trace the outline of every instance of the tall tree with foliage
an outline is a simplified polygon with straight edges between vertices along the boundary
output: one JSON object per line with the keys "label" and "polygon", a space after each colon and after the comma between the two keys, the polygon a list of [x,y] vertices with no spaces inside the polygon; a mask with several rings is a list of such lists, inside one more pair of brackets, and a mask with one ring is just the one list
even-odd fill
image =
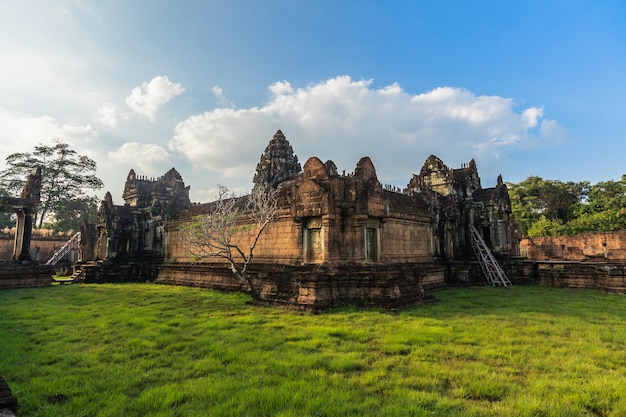
{"label": "tall tree with foliage", "polygon": [[622,176],[621,180],[615,181],[603,181],[591,186],[587,195],[586,201],[574,207],[575,218],[566,225],[566,234],[574,234],[586,232],[593,232],[626,230],[626,177]]}
{"label": "tall tree with foliage", "polygon": [[53,229],[56,232],[65,232],[69,230],[78,231],[83,218],[92,221],[96,218],[100,201],[96,196],[82,196],[72,200],[62,201],[52,217],[52,221],[48,223],[44,223],[44,227]]}
{"label": "tall tree with foliage", "polygon": [[584,200],[588,192],[589,182],[562,182],[558,180],[546,180],[537,176],[532,176],[517,184],[507,183],[513,212],[521,226],[523,232],[531,234],[535,223],[541,225],[543,233],[550,234],[554,233],[554,228],[567,222],[572,219],[572,209],[574,205]]}
{"label": "tall tree with foliage", "polygon": [[[0,212],[0,229],[8,228],[12,228],[15,224],[15,220],[12,213],[8,213]],[[0,197],[8,197],[9,195],[4,189],[0,188]]]}
{"label": "tall tree with foliage", "polygon": [[87,196],[84,191],[101,189],[104,183],[96,176],[96,162],[84,155],[80,155],[60,139],[56,139],[51,147],[39,143],[32,152],[10,154],[6,159],[7,168],[0,172],[0,186],[12,195],[19,195],[29,174],[41,166],[43,172],[41,195],[41,202],[34,218],[34,226],[39,229],[48,224],[58,230],[76,230],[80,223],[81,216],[86,216],[92,220],[97,202],[96,196]]}
{"label": "tall tree with foliage", "polygon": [[543,236],[572,235],[587,232],[598,232],[626,230],[626,175],[620,181],[605,181],[592,185],[586,181],[577,183],[554,180],[545,180],[539,177],[532,176],[518,184],[508,184],[513,213],[522,227],[523,232],[529,236]]}

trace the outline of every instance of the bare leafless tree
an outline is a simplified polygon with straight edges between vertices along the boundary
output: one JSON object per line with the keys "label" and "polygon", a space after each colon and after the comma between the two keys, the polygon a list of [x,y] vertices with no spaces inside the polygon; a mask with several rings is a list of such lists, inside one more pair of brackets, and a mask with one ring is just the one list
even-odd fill
{"label": "bare leafless tree", "polygon": [[208,213],[195,216],[191,220],[180,227],[181,237],[188,246],[191,255],[195,260],[200,261],[216,258],[225,261],[234,275],[247,284],[253,299],[258,300],[259,292],[254,286],[248,270],[254,256],[254,252],[262,234],[270,222],[276,219],[279,209],[276,189],[270,188],[255,187],[250,194],[240,197],[236,197],[233,192],[223,185],[218,185],[218,199],[210,205],[210,209]]}

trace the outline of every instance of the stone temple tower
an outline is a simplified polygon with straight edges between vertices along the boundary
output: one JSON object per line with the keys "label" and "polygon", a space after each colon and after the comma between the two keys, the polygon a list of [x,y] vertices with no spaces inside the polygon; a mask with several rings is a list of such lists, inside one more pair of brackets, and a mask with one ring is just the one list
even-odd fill
{"label": "stone temple tower", "polygon": [[260,158],[253,181],[255,187],[268,187],[276,188],[283,181],[293,178],[302,172],[301,166],[296,155],[295,155],[291,146],[280,129],[278,130],[268,144]]}

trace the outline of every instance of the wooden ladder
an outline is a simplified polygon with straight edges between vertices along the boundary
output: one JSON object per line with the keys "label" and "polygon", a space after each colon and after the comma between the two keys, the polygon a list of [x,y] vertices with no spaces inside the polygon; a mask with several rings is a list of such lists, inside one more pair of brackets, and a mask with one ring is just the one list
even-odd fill
{"label": "wooden ladder", "polygon": [[80,244],[81,234],[82,233],[78,232],[66,242],[64,246],[54,253],[54,254],[44,265],[56,265],[58,261],[64,257],[70,250],[76,247]]}
{"label": "wooden ladder", "polygon": [[489,283],[494,286],[512,286],[511,282],[496,260],[492,253],[485,242],[480,235],[477,229],[473,225],[469,225],[470,230],[472,247],[481,267],[483,274]]}

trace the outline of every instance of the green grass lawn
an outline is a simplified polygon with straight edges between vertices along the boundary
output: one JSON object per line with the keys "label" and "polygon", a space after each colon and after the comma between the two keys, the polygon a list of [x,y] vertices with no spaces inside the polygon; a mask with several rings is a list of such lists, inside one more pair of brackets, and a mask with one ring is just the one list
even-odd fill
{"label": "green grass lawn", "polygon": [[450,289],[436,294],[441,302],[395,313],[347,308],[316,315],[270,307],[247,305],[248,296],[189,288],[140,284],[67,285],[44,288],[0,291],[0,371],[20,403],[19,416],[503,416],[626,416],[626,298],[618,294],[539,287]]}

